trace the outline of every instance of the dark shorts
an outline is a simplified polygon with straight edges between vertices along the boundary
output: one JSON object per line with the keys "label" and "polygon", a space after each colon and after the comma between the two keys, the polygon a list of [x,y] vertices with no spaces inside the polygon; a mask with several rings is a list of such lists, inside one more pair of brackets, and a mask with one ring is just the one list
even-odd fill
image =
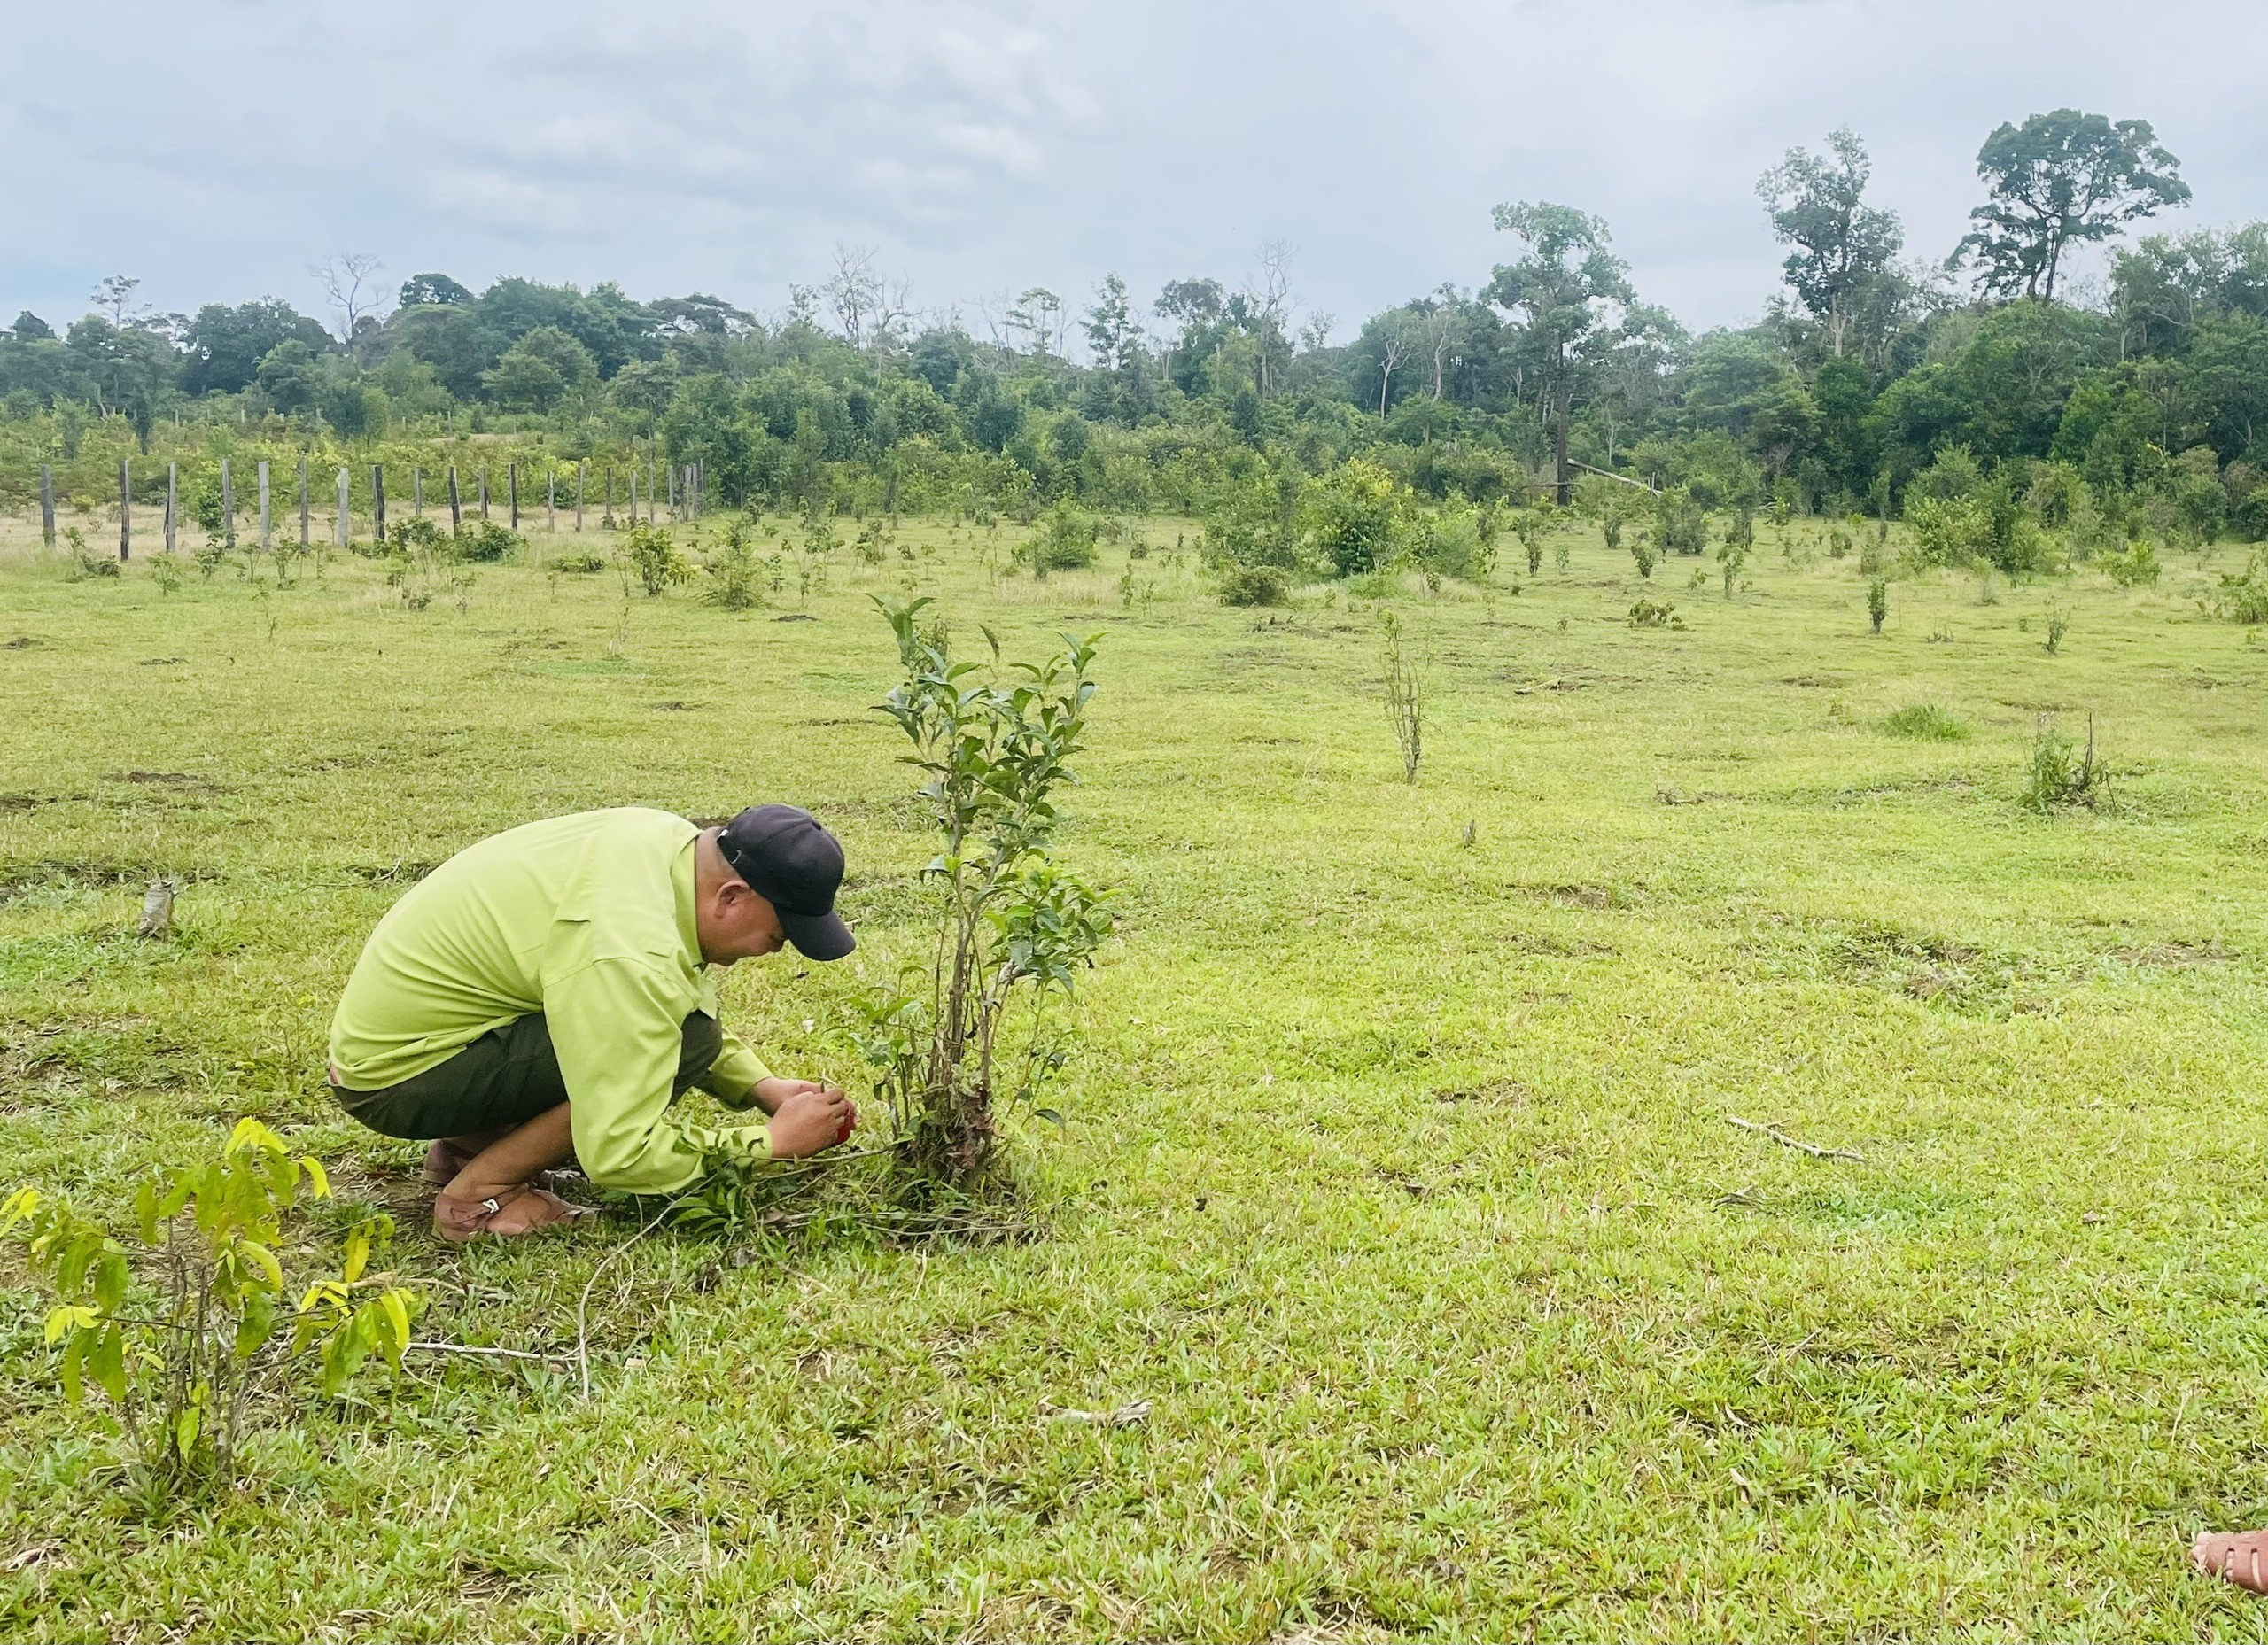
{"label": "dark shorts", "polygon": [[[538,1013],[518,1019],[478,1038],[440,1064],[395,1085],[372,1092],[331,1088],[343,1108],[361,1123],[384,1135],[419,1141],[513,1129],[570,1100],[544,1016]],[[684,1019],[680,1065],[672,1082],[672,1098],[681,1096],[708,1073],[722,1051],[722,1029],[718,1019],[698,1011]]]}

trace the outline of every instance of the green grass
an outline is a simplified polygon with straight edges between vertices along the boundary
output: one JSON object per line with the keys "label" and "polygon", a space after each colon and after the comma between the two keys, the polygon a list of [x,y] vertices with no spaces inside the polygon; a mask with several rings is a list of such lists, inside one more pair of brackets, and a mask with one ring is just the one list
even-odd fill
{"label": "green grass", "polygon": [[[362,561],[260,596],[229,571],[165,598],[148,572],[71,583],[11,524],[0,572],[0,1185],[31,1180],[115,1209],[142,1169],[208,1147],[248,1113],[339,1165],[344,1196],[413,1207],[414,1148],[358,1133],[321,1092],[327,1016],[364,934],[410,878],[477,837],[538,815],[632,802],[707,816],[773,797],[811,805],[845,837],[861,957],[836,971],[774,960],[731,975],[727,1010],[784,1072],[850,1072],[824,1030],[847,989],[918,954],[919,819],[880,698],[895,659],[868,592],[933,591],[964,640],[987,622],[1021,656],[1061,627],[1104,632],[1094,733],[1062,854],[1123,896],[1123,945],[1080,996],[1085,1041],[1057,1098],[1070,1124],[1017,1133],[1045,1238],[1023,1246],[893,1249],[848,1230],[747,1252],[655,1235],[598,1281],[588,1404],[565,1370],[415,1354],[397,1396],[306,1409],[252,1447],[252,1488],[158,1526],[136,1519],[106,1473],[115,1443],[54,1394],[19,1261],[0,1267],[0,1628],[21,1638],[1068,1638],[2258,1636],[2258,1603],[2184,1571],[2195,1529],[2268,1521],[2268,1163],[2262,1139],[2268,830],[2263,648],[2196,608],[2238,549],[2130,592],[2089,572],[1976,607],[1966,577],[1904,580],[1876,639],[1854,562],[1785,555],[1767,528],[1737,598],[1681,594],[1682,630],[1638,629],[1635,568],[1586,534],[1569,570],[1397,600],[1428,704],[1420,783],[1401,782],[1371,601],[1308,589],[1290,611],[1224,609],[1186,565],[1110,548],[1097,571],[990,583],[966,532],[913,528],[924,557],[832,572],[829,590],[747,615],[509,567],[405,611]],[[409,1214],[399,1264],[433,1296],[421,1337],[542,1352],[573,1346],[576,1299],[627,1223],[526,1245],[445,1249]],[[2020,801],[2039,715],[2078,734],[2093,712],[2120,807],[2035,816]],[[132,937],[142,885],[159,871],[185,877],[170,946]],[[1881,735],[1884,717],[1924,702],[1974,728],[1960,743]],[[2076,617],[2056,656],[2016,625],[2060,601]],[[1107,1430],[1050,1416],[1143,1401],[1146,1424]],[[1862,1159],[1815,1158],[1727,1122],[1736,1116]]]}

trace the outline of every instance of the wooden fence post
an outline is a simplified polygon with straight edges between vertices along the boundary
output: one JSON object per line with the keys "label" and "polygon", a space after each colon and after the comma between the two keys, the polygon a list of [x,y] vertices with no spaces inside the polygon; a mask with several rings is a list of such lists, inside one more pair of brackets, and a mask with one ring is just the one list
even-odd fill
{"label": "wooden fence post", "polygon": [[419,518],[423,517],[422,475],[422,468],[413,466],[413,514]]}
{"label": "wooden fence post", "polygon": [[380,547],[384,546],[385,529],[385,509],[383,464],[373,463],[371,469],[374,503],[374,539]]}
{"label": "wooden fence post", "polygon": [[639,523],[638,506],[638,473],[634,467],[630,469],[628,482],[629,517],[633,527]]}
{"label": "wooden fence post", "polygon": [[583,529],[585,469],[586,465],[585,460],[579,460],[576,477],[575,531],[579,534]]}
{"label": "wooden fence post", "polygon": [[343,550],[348,547],[350,540],[351,514],[350,470],[342,465],[337,474],[338,504],[335,533],[337,546]]}
{"label": "wooden fence post", "polygon": [[604,469],[604,491],[602,519],[602,528],[609,530],[616,529],[612,511],[612,485],[614,471],[610,463]]}
{"label": "wooden fence post", "polygon": [[262,553],[272,553],[270,464],[263,459],[256,464],[260,527],[260,548]]}
{"label": "wooden fence post", "polygon": [[548,469],[547,477],[548,516],[548,532],[556,534],[556,469]]}
{"label": "wooden fence post", "polygon": [[128,459],[120,458],[119,468],[120,498],[120,558],[122,563],[130,559],[131,545],[131,512],[130,472]]}
{"label": "wooden fence post", "polygon": [[508,463],[508,484],[509,524],[511,531],[517,532],[520,528],[517,487],[517,464],[516,461]]}
{"label": "wooden fence post", "polygon": [[668,467],[666,481],[669,509],[673,524],[680,519],[677,465],[672,464]]}
{"label": "wooden fence post", "polygon": [[230,462],[229,458],[224,457],[221,460],[220,474],[223,517],[223,547],[232,552],[236,545],[236,526]]}
{"label": "wooden fence post", "polygon": [[53,548],[56,534],[54,496],[51,465],[43,463],[40,466],[40,495],[41,499],[43,541],[45,547]]}
{"label": "wooden fence post", "polygon": [[489,498],[486,465],[483,462],[478,468],[478,501],[483,520],[489,518]]}
{"label": "wooden fence post", "polygon": [[304,553],[311,548],[311,494],[308,458],[304,452],[299,462],[298,481],[298,493],[299,507],[299,545]]}
{"label": "wooden fence post", "polygon": [[461,534],[461,502],[456,464],[450,463],[447,472],[449,505],[453,535]]}
{"label": "wooden fence post", "polygon": [[164,532],[165,552],[169,557],[176,552],[178,508],[177,462],[169,462],[164,517]]}

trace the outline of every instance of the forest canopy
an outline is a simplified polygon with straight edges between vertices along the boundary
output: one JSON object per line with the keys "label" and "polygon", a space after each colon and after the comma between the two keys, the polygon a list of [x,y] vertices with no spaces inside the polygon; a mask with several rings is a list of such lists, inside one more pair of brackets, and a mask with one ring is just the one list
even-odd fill
{"label": "forest canopy", "polygon": [[[2190,197],[2149,123],[2064,109],[2002,126],[1979,149],[1974,230],[1941,261],[1909,259],[1899,216],[1870,201],[1867,146],[1849,130],[1789,153],[1757,182],[1761,208],[1787,256],[1759,322],[1693,335],[1643,295],[1604,221],[1565,203],[1510,200],[1494,208],[1502,259],[1366,318],[1341,342],[1332,317],[1301,312],[1289,252],[1270,247],[1249,281],[1193,274],[1139,294],[1113,274],[1083,301],[1032,286],[976,322],[923,313],[858,250],[766,317],[704,292],[652,299],[511,277],[477,290],[439,270],[381,285],[372,258],[337,259],[323,270],[336,312],[328,324],[271,297],[168,315],[136,305],[135,280],[113,276],[63,330],[27,311],[0,334],[0,500],[21,500],[37,462],[71,461],[107,427],[135,446],[212,450],[243,438],[343,454],[405,439],[514,438],[559,462],[625,453],[700,464],[711,498],[797,508],[1187,509],[1219,518],[1221,539],[1280,555],[1268,524],[1329,476],[1319,500],[1363,490],[1341,471],[1355,460],[1418,503],[1570,502],[1588,473],[1718,507],[1889,515],[1966,500],[1988,516],[2017,500],[2176,534],[2268,533],[2268,224],[2151,233],[2148,221]],[[2074,250],[2111,244],[2106,279],[2073,284]]]}

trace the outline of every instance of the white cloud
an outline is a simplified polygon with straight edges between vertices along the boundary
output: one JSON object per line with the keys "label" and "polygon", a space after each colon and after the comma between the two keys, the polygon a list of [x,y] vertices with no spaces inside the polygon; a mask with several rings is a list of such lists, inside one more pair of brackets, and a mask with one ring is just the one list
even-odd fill
{"label": "white cloud", "polygon": [[49,9],[12,23],[17,66],[0,95],[0,177],[19,230],[0,250],[0,299],[68,317],[102,273],[137,273],[161,307],[278,291],[308,303],[304,266],[339,245],[377,250],[395,275],[440,268],[476,283],[502,273],[624,283],[635,292],[711,289],[760,309],[821,272],[835,242],[872,243],[935,304],[1037,282],[1074,294],[1115,268],[1141,291],[1192,271],[1238,276],[1272,236],[1302,246],[1297,279],[1310,305],[1351,318],[1449,280],[1475,285],[1507,249],[1487,225],[1497,199],[1552,198],[1607,215],[1643,291],[1699,324],[1752,315],[1772,291],[1778,260],[1751,189],[1784,148],[1852,123],[1874,148],[1879,199],[1905,214],[1913,251],[1942,256],[1966,226],[1977,144],[1999,120],[2065,104],[2154,120],[2198,192],[2194,221],[2268,214],[2268,140],[2255,84],[2268,51],[2268,10],[2236,0],[2163,0],[2141,19],[2122,0],[1180,0],[1134,9],[1080,0],[799,0],[795,4],[677,0],[639,10],[400,0],[380,15],[336,4],[122,2],[100,14]]}

